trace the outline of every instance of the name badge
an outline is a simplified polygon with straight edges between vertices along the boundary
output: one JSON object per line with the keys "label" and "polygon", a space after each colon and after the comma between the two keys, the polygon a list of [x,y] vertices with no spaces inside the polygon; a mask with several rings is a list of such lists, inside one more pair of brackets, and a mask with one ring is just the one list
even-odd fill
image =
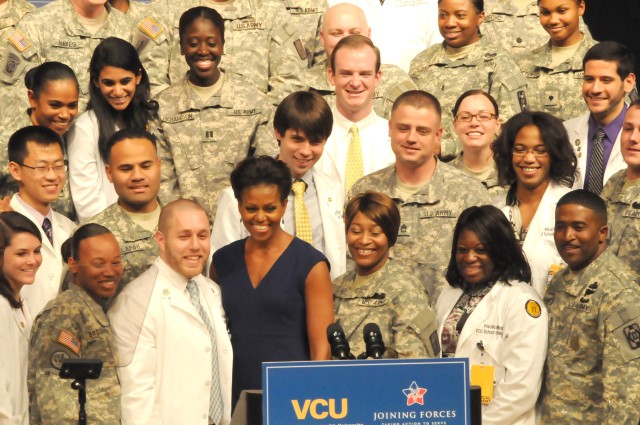
{"label": "name badge", "polygon": [[488,365],[471,365],[471,385],[476,385],[481,387],[481,401],[483,405],[489,404],[494,395],[494,379],[495,371],[494,366]]}
{"label": "name badge", "polygon": [[358,300],[357,305],[361,306],[372,307],[377,307],[385,305],[388,301],[385,299],[368,298],[366,299],[360,299]]}
{"label": "name badge", "polygon": [[141,251],[145,249],[142,243],[138,242],[133,242],[135,243],[127,243],[121,246],[120,251],[121,249],[121,254],[126,254],[137,251]]}
{"label": "name badge", "polygon": [[453,218],[457,216],[454,212],[453,210],[446,209],[443,209],[439,210],[435,210],[421,211],[420,216],[420,218],[427,218],[444,217]]}
{"label": "name badge", "polygon": [[318,7],[292,7],[287,9],[292,14],[314,14],[321,13],[322,9]]}
{"label": "name badge", "polygon": [[82,48],[81,44],[75,41],[69,40],[57,40],[59,41],[55,41],[52,43],[53,47],[66,48],[75,49]]}
{"label": "name badge", "polygon": [[227,110],[227,116],[249,116],[257,114],[257,109],[253,108],[254,109],[231,109]]}
{"label": "name badge", "polygon": [[161,121],[169,123],[176,123],[195,119],[195,114],[191,112],[187,113],[185,113],[173,116],[162,116],[160,117]]}
{"label": "name badge", "polygon": [[627,208],[622,212],[622,216],[624,217],[635,218],[640,218],[640,209]]}
{"label": "name badge", "polygon": [[248,30],[262,30],[266,27],[265,26],[263,22],[250,21],[246,21],[244,22],[240,22],[233,24],[232,29],[233,30],[237,31]]}
{"label": "name badge", "polygon": [[571,303],[569,303],[567,307],[570,308],[585,312],[588,311],[589,311],[590,307],[589,305],[585,303],[573,302]]}

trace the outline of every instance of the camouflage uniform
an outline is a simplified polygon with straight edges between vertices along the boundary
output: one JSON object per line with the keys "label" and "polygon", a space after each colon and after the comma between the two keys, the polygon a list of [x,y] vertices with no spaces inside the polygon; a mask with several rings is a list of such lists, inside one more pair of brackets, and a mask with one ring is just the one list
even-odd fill
{"label": "camouflage uniform", "polygon": [[[20,84],[26,71],[46,61],[57,61],[67,64],[74,70],[80,86],[79,111],[83,111],[88,101],[89,81],[89,63],[94,50],[101,41],[110,36],[119,37],[128,41],[130,32],[130,26],[123,13],[105,4],[109,14],[104,26],[92,37],[78,20],[78,16],[73,8],[70,0],[56,0],[25,16],[18,25],[18,31],[23,36],[22,43],[13,43],[7,40],[2,40],[8,53],[0,68],[6,72],[0,73],[0,79],[6,84]],[[7,61],[13,61],[12,72],[7,73]]]}
{"label": "camouflage uniform", "polygon": [[[8,4],[7,14],[0,16],[0,40],[4,40],[14,31],[17,24],[25,15],[35,9],[34,5],[25,0],[8,0],[7,6]],[[5,48],[5,46],[0,46],[0,63],[3,63],[2,60]],[[0,74],[11,74],[10,70],[3,67],[0,72]]]}
{"label": "camouflage uniform", "polygon": [[[234,0],[234,7],[220,12],[225,21],[225,38],[224,53],[220,66],[224,71],[238,73],[264,93],[269,92],[272,102],[277,105],[282,98],[292,92],[302,88],[302,73],[307,65],[307,58],[295,24],[290,23],[289,15],[280,0]],[[179,32],[179,20],[182,13],[195,6],[208,6],[204,0],[162,0],[153,4],[152,11],[157,29],[144,29],[143,21],[133,30],[132,42],[138,51],[143,64],[151,80],[153,95],[181,79],[189,69],[180,51]]]}
{"label": "camouflage uniform", "polygon": [[129,9],[124,16],[129,20],[129,26],[132,27],[136,25],[143,19],[148,16],[150,7],[148,3],[144,3],[140,1],[129,0]]}
{"label": "camouflage uniform", "polygon": [[229,184],[230,173],[237,163],[253,153],[275,155],[279,150],[275,138],[267,128],[271,108],[265,96],[242,78],[227,73],[219,96],[213,96],[206,102],[202,102],[189,86],[185,77],[158,96],[160,122],[158,152],[162,166],[162,179],[159,197],[164,205],[177,197],[189,198],[197,201],[214,217],[219,195]]}
{"label": "camouflage uniform", "polygon": [[500,116],[504,121],[527,107],[527,83],[510,53],[503,49],[489,42],[487,38],[483,37],[465,57],[452,61],[445,51],[445,43],[434,45],[419,54],[412,60],[409,74],[419,88],[432,94],[438,98],[442,107],[442,123],[444,130],[442,138],[441,157],[446,158],[457,156],[461,150],[461,145],[453,129],[453,119],[452,110],[458,97],[467,90],[480,89],[489,93],[497,100]]}
{"label": "camouflage uniform", "polygon": [[[392,104],[404,92],[417,89],[416,85],[407,74],[400,68],[394,65],[381,64],[382,77],[379,85],[374,94],[373,101],[373,106],[376,114],[388,120],[390,116]],[[327,70],[327,63],[325,59],[323,62],[316,65],[306,71],[305,78],[305,82],[309,90],[318,91],[332,108],[336,103],[335,87],[330,83]]]}
{"label": "camouflage uniform", "polygon": [[[531,51],[546,43],[549,39],[549,35],[541,25],[539,19],[539,8],[536,0],[532,0],[525,11],[518,10],[517,6],[513,4],[511,0],[486,0],[485,5],[485,18],[480,27],[481,33],[493,43],[509,51],[514,55]],[[585,33],[590,33],[581,16],[580,21],[580,30]]]}
{"label": "camouflage uniform", "polygon": [[70,359],[100,359],[104,362],[99,380],[87,380],[87,423],[120,425],[120,386],[116,371],[116,351],[108,319],[102,307],[95,302],[85,291],[73,283],[69,289],[50,301],[34,322],[31,335],[29,354],[28,387],[30,398],[31,424],[68,424],[78,422],[78,393],[70,387],[71,380],[58,378],[58,374],[63,360]]}
{"label": "camouflage uniform", "polygon": [[640,275],[640,184],[636,184],[623,189],[626,179],[626,170],[621,170],[610,178],[601,192],[601,196],[607,204],[608,214],[609,240],[609,250],[624,261]]}
{"label": "camouflage uniform", "polygon": [[136,224],[123,210],[119,203],[114,203],[98,214],[86,221],[86,223],[97,223],[109,229],[115,237],[119,246],[124,268],[124,272],[119,285],[118,292],[122,290],[127,284],[139,276],[150,267],[155,259],[159,254],[157,243],[154,236],[154,232],[150,232]]}
{"label": "camouflage uniform", "polygon": [[517,57],[518,63],[524,75],[528,81],[529,93],[529,109],[547,112],[562,120],[567,120],[589,111],[582,95],[582,86],[584,75],[582,60],[588,49],[597,43],[586,33],[575,55],[553,68],[551,64],[552,60],[551,46],[550,42],[534,50],[522,54]]}
{"label": "camouflage uniform", "polygon": [[305,49],[309,68],[324,57],[324,50],[320,40],[320,32],[323,15],[328,8],[327,0],[280,0],[290,14],[290,19],[297,24],[297,29]]}
{"label": "camouflage uniform", "polygon": [[[0,167],[0,198],[7,196],[11,196],[18,191],[18,184],[9,173],[8,168],[8,142],[11,135],[16,131],[24,127],[33,125],[27,112],[28,104],[22,105],[27,97],[25,92],[20,93],[9,91],[7,96],[0,105]],[[51,205],[54,210],[64,215],[73,221],[77,220],[69,185],[68,172],[65,183],[58,197]],[[67,160],[66,149],[63,149],[65,159]],[[22,114],[20,111],[26,111]]]}
{"label": "camouflage uniform", "polygon": [[400,358],[437,357],[440,351],[438,342],[436,317],[430,306],[429,298],[420,282],[410,271],[390,258],[385,265],[376,273],[372,280],[363,286],[352,288],[355,272],[348,272],[333,281],[336,322],[341,325],[349,342],[352,353],[357,356],[367,350],[362,337],[364,326],[368,323],[379,324],[386,347],[385,358]]}
{"label": "camouflage uniform", "polygon": [[[499,185],[497,170],[494,165],[492,172],[489,177],[485,180],[479,180],[484,186],[487,190],[490,197],[492,199],[497,196],[505,196],[510,186],[503,186]],[[450,165],[466,173],[463,163],[463,158],[462,160],[463,153],[461,153],[459,157],[457,157],[448,163]],[[476,177],[471,175],[470,176],[474,178]]]}
{"label": "camouflage uniform", "polygon": [[489,194],[480,182],[455,168],[438,161],[435,171],[430,181],[416,193],[406,200],[402,198],[396,187],[395,164],[364,177],[356,182],[350,192],[349,200],[353,195],[369,190],[377,190],[390,196],[397,203],[401,216],[401,223],[397,241],[391,252],[391,256],[411,267],[414,276],[419,277],[434,305],[446,282],[444,274],[449,262],[454,227],[461,212],[468,207],[490,203]]}
{"label": "camouflage uniform", "polygon": [[608,249],[575,276],[566,268],[555,274],[544,298],[549,314],[549,341],[542,401],[542,423],[558,425],[570,424],[627,425],[637,425],[640,419],[640,290],[638,276]]}

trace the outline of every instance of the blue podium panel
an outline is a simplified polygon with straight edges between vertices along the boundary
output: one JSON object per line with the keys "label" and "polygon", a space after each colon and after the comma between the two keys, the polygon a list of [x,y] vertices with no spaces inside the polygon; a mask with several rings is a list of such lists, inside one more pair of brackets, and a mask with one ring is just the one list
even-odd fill
{"label": "blue podium panel", "polygon": [[263,425],[466,425],[470,424],[468,359],[417,359],[307,362],[285,362],[263,363]]}

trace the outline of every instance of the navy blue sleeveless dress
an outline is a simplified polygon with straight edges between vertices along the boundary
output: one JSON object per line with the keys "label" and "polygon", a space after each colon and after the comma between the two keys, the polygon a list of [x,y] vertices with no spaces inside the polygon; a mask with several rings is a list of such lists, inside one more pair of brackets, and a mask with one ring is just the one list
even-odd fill
{"label": "navy blue sleeveless dress", "polygon": [[276,261],[256,288],[253,287],[248,274],[244,253],[246,239],[236,241],[218,250],[213,256],[214,263],[222,293],[222,302],[228,319],[228,323],[234,355],[233,370],[232,400],[234,407],[242,390],[262,388],[261,363],[271,361],[301,361],[310,359],[306,320],[306,309],[304,296],[306,279],[311,269],[319,262],[324,261],[329,264],[325,256],[306,242],[294,237],[290,244]]}

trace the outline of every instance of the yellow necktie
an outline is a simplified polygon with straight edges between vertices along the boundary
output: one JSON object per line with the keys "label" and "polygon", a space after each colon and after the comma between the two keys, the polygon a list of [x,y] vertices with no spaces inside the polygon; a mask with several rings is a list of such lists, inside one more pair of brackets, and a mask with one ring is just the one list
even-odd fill
{"label": "yellow necktie", "polygon": [[353,125],[350,130],[351,138],[347,153],[346,174],[345,183],[346,193],[348,193],[354,183],[364,175],[364,167],[363,163],[361,142],[357,126]]}
{"label": "yellow necktie", "polygon": [[300,239],[312,244],[313,240],[311,223],[307,209],[304,200],[304,196],[306,189],[306,182],[299,180],[292,183],[292,190],[294,193],[294,209],[296,232],[296,236]]}

